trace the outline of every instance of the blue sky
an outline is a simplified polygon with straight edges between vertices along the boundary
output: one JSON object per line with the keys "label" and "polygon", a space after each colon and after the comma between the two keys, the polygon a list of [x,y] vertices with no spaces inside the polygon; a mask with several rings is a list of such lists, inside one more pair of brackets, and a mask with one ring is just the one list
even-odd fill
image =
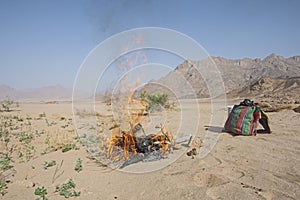
{"label": "blue sky", "polygon": [[74,0],[47,0],[33,1],[0,0],[0,65],[1,69],[0,78],[0,84],[6,84],[16,88],[28,88],[59,84],[68,87],[72,87],[77,71],[84,59],[92,49],[102,41],[112,35],[128,29],[149,26],[169,28],[183,33],[191,37],[204,47],[210,55],[231,58],[263,58],[272,53],[288,57],[295,55],[300,55],[300,1],[294,0],[261,0],[243,1],[235,0],[187,1],[131,0],[92,1]]}

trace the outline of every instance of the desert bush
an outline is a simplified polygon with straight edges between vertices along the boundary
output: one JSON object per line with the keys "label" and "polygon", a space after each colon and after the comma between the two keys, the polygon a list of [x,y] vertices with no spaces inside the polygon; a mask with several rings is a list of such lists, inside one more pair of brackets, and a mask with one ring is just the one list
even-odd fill
{"label": "desert bush", "polygon": [[1,156],[0,165],[0,169],[4,171],[9,169],[11,168],[10,163],[11,163],[11,159],[8,154],[4,154]]}
{"label": "desert bush", "polygon": [[2,127],[0,127],[0,139],[3,135],[4,138],[8,137],[9,132],[8,131],[7,129],[2,129]]}
{"label": "desert bush", "polygon": [[62,153],[68,152],[69,151],[73,149],[77,150],[80,148],[78,147],[77,147],[75,143],[67,143],[69,144],[65,144],[62,148]]}
{"label": "desert bush", "polygon": [[45,112],[39,114],[39,118],[45,118],[46,116]]}
{"label": "desert bush", "polygon": [[149,94],[142,96],[142,98],[141,99],[147,103],[147,107],[146,110],[149,111],[158,110],[162,107],[165,108],[167,108],[169,104],[169,99],[167,94]]}
{"label": "desert bush", "polygon": [[39,188],[41,187],[36,188],[34,193],[35,195],[40,196],[40,197],[35,200],[48,200],[48,198],[46,198],[47,191],[45,187],[44,189],[44,185],[43,187]]}
{"label": "desert bush", "polygon": [[48,168],[56,165],[56,161],[54,160],[53,160],[49,162],[45,161],[43,167],[44,165],[44,169],[48,169]]}
{"label": "desert bush", "polygon": [[30,143],[34,138],[33,134],[31,133],[20,132],[18,138],[19,136],[19,142],[24,142],[26,144]]}
{"label": "desert bush", "polygon": [[4,100],[0,102],[1,104],[0,111],[3,112],[10,112],[11,110],[11,108],[16,107],[20,106],[19,105],[18,103],[13,101],[9,99],[5,99],[7,100]]}
{"label": "desert bush", "polygon": [[7,186],[5,182],[1,182],[0,180],[0,193],[2,196],[6,194],[6,192]]}
{"label": "desert bush", "polygon": [[56,186],[56,188],[55,192],[59,192],[60,195],[66,197],[64,198],[75,197],[80,196],[80,192],[75,191],[75,186],[76,186],[73,180],[71,179],[70,178],[68,182],[61,185]]}
{"label": "desert bush", "polygon": [[74,170],[78,172],[82,171],[82,161],[79,157],[76,162],[76,166],[75,166]]}

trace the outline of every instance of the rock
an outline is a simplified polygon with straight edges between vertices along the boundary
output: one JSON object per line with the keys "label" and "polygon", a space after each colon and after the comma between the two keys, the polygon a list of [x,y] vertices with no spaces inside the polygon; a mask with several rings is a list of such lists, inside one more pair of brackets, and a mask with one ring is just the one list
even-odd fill
{"label": "rock", "polygon": [[300,113],[300,106],[298,106],[298,107],[293,109],[295,112]]}

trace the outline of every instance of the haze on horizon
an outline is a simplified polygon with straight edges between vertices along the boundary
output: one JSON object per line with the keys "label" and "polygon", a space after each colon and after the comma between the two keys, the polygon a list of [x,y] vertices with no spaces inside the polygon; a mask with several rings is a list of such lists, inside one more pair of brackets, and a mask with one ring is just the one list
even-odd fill
{"label": "haze on horizon", "polygon": [[[213,1],[174,1],[168,0],[163,2],[152,0],[126,0],[108,1],[102,0],[96,1],[92,0],[86,1],[77,0],[51,1],[41,1],[33,0],[27,1],[13,0],[0,2],[0,24],[1,28],[0,41],[0,84],[6,84],[12,87],[21,89],[28,88],[34,88],[51,85],[62,85],[66,87],[72,87],[78,69],[91,50],[101,42],[111,36],[125,30],[142,27],[158,27],[169,28],[183,33],[191,37],[206,49],[209,55],[230,58],[263,58],[272,53],[286,57],[300,55],[300,12],[300,2],[295,0],[284,1],[276,0],[269,0],[263,1],[255,0],[246,2],[235,0],[223,1],[219,0]],[[180,63],[170,62],[171,67],[175,68]]]}

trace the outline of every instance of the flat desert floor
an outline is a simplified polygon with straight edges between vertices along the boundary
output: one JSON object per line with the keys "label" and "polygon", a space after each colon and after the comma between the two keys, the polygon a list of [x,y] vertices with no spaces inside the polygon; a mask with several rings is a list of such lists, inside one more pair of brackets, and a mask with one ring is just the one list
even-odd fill
{"label": "flat desert floor", "polygon": [[[123,170],[113,169],[105,166],[92,157],[78,137],[73,121],[72,102],[34,103],[21,103],[19,107],[10,112],[0,112],[1,121],[0,162],[0,179],[1,183],[0,192],[0,199],[36,199],[42,196],[35,193],[36,189],[44,187],[48,193],[44,196],[50,199],[65,199],[61,194],[62,188],[57,188],[71,179],[74,183],[69,194],[74,195],[73,199],[101,199],[105,200],[114,199],[126,200],[155,199],[265,199],[300,199],[300,114],[290,110],[268,113],[272,130],[272,134],[259,134],[255,136],[233,136],[222,131],[222,127],[226,119],[222,118],[210,122],[211,117],[210,104],[204,101],[199,101],[200,118],[198,122],[191,116],[181,119],[178,110],[167,111],[169,127],[171,131],[175,131],[180,119],[184,130],[191,133],[194,123],[199,123],[199,127],[192,143],[178,159],[159,170],[143,173],[126,172],[126,169],[141,169],[141,166],[154,165],[167,159],[145,163],[136,163],[127,167]],[[211,133],[217,136],[217,143],[205,157],[201,157],[201,147],[205,145],[204,136]],[[96,127],[90,127],[97,132],[106,131],[102,126],[111,124],[110,115],[99,113],[103,118]],[[192,110],[198,106],[186,101],[182,110]],[[198,154],[193,157],[186,154],[191,148],[196,148]],[[100,104],[104,112],[109,110],[109,106]],[[226,112],[226,107],[219,112]]]}

